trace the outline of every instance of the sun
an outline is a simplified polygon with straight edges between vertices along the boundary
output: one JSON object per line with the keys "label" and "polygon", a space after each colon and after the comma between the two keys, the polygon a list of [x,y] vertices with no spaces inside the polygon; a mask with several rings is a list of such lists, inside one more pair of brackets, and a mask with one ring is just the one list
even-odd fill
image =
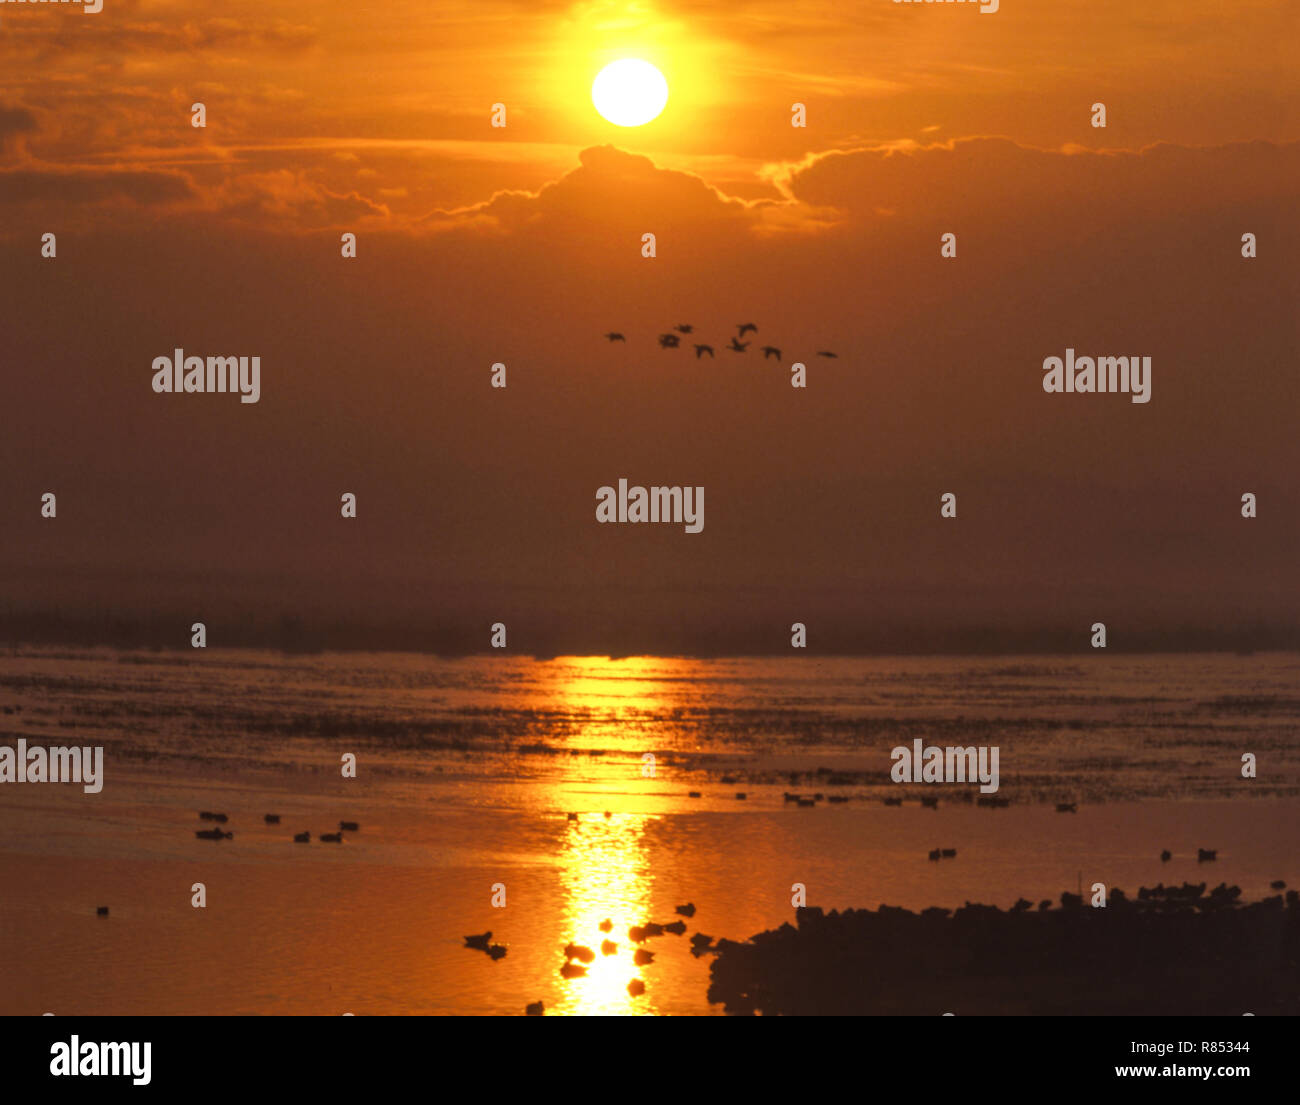
{"label": "sun", "polygon": [[593,104],[601,116],[610,122],[623,127],[635,127],[650,122],[662,112],[668,100],[668,87],[664,76],[654,65],[639,59],[622,59],[609,64],[600,71],[593,83],[591,93]]}

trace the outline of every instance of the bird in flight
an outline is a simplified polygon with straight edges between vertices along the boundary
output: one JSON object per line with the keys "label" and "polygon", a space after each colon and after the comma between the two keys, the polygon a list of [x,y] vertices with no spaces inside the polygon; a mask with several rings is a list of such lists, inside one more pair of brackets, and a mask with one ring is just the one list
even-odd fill
{"label": "bird in flight", "polygon": [[750,343],[748,342],[743,343],[739,342],[737,338],[733,337],[728,348],[737,352],[744,352]]}
{"label": "bird in flight", "polygon": [[693,325],[689,324],[678,324],[675,328],[677,331],[683,334],[690,334],[693,330]]}
{"label": "bird in flight", "polygon": [[622,333],[616,332],[610,332],[603,335],[611,342],[621,341],[626,342],[626,338]]}
{"label": "bird in flight", "polygon": [[825,357],[830,358],[837,358],[837,354],[833,352],[829,351],[817,351],[817,356]]}
{"label": "bird in flight", "polygon": [[757,332],[757,325],[750,323],[738,325],[739,337],[743,338],[747,332]]}
{"label": "bird in flight", "polygon": [[764,358],[774,357],[779,360],[781,359],[781,351],[775,347],[769,346],[765,346],[763,349]]}
{"label": "bird in flight", "polygon": [[706,351],[710,357],[714,357],[714,350],[712,346],[705,344],[697,344],[693,347],[699,360]]}
{"label": "bird in flight", "polygon": [[659,336],[658,341],[662,348],[678,348],[680,341],[678,335],[671,333],[666,333]]}

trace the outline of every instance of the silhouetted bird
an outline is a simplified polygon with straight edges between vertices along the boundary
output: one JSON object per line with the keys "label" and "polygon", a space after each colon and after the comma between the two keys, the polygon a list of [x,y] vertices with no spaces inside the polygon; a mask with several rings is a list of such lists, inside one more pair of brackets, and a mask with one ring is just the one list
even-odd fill
{"label": "silhouetted bird", "polygon": [[611,342],[619,341],[626,342],[626,338],[622,333],[616,332],[610,332],[603,335]]}
{"label": "silhouetted bird", "polygon": [[618,945],[616,942],[606,939],[601,943],[601,953],[606,956],[612,955],[617,953]]}
{"label": "silhouetted bird", "polygon": [[197,830],[195,834],[197,838],[214,840],[229,839],[233,839],[233,832],[224,832],[219,829],[214,829],[210,830]]}
{"label": "silhouetted bird", "polygon": [[1172,857],[1172,853],[1168,850],[1163,850],[1161,853],[1160,858],[1162,862],[1168,862]]}
{"label": "silhouetted bird", "polygon": [[99,917],[107,917],[109,914],[109,907],[105,906],[98,906],[96,912]]}
{"label": "silhouetted bird", "polygon": [[737,328],[739,337],[743,338],[747,332],[757,332],[757,325],[750,323],[739,324]]}
{"label": "silhouetted bird", "polygon": [[204,811],[199,814],[200,819],[213,821],[222,823],[226,823],[228,820],[227,814],[207,811]]}
{"label": "silhouetted bird", "polygon": [[609,933],[612,929],[613,925],[612,920],[606,919],[600,923],[599,928],[601,932]]}
{"label": "silhouetted bird", "polygon": [[529,1016],[540,1016],[544,1015],[544,1003],[540,1001],[528,1004],[525,1008],[525,1014]]}
{"label": "silhouetted bird", "polygon": [[1270,883],[1270,888],[1278,891],[1286,889],[1286,883],[1282,880],[1278,880]]}
{"label": "silhouetted bird", "polygon": [[930,861],[939,861],[941,858],[941,849],[933,849],[927,854]]}
{"label": "silhouetted bird", "polygon": [[797,806],[803,808],[810,808],[816,805],[815,799],[811,798],[797,797],[796,800]]}
{"label": "silhouetted bird", "polygon": [[941,853],[944,858],[955,858],[957,853],[956,849],[944,848]]}
{"label": "silhouetted bird", "polygon": [[695,791],[688,792],[688,797],[693,798],[698,798],[702,797],[701,792]]}
{"label": "silhouetted bird", "polygon": [[637,979],[633,979],[628,982],[627,989],[629,995],[635,997],[643,995],[645,991],[645,984],[643,980]]}
{"label": "silhouetted bird", "polygon": [[1198,862],[1212,861],[1217,860],[1217,850],[1202,849],[1198,848]]}
{"label": "silhouetted bird", "polygon": [[570,943],[565,947],[565,956],[569,959],[576,959],[588,964],[594,961],[596,957],[595,953],[589,948],[585,946],[581,946]]}
{"label": "silhouetted bird", "polygon": [[737,338],[733,337],[728,348],[734,351],[743,353],[751,343],[747,342],[743,343],[739,342]]}
{"label": "silhouetted bird", "polygon": [[736,792],[735,797],[738,800],[747,800],[747,792]]}
{"label": "silhouetted bird", "polygon": [[663,348],[677,348],[680,343],[680,339],[678,335],[671,333],[660,334],[658,341],[659,345]]}
{"label": "silhouetted bird", "polygon": [[492,944],[486,950],[490,958],[495,961],[505,957],[508,949],[504,946],[496,944]]}
{"label": "silhouetted bird", "polygon": [[587,967],[567,961],[560,969],[559,973],[566,979],[571,979],[587,975]]}
{"label": "silhouetted bird", "polygon": [[690,334],[693,330],[693,325],[689,324],[678,324],[675,328],[675,330],[683,334]]}
{"label": "silhouetted bird", "polygon": [[644,942],[647,937],[645,930],[639,926],[631,926],[628,931],[628,935],[629,939],[638,944]]}
{"label": "silhouetted bird", "polygon": [[703,354],[707,352],[712,359],[715,356],[713,347],[706,344],[698,344],[694,345],[697,356],[697,360],[701,358]]}
{"label": "silhouetted bird", "polygon": [[1070,803],[1056,803],[1056,812],[1061,813],[1073,813],[1077,812],[1077,804],[1072,802]]}
{"label": "silhouetted bird", "polygon": [[647,937],[663,935],[664,927],[656,922],[647,922],[643,927],[643,931]]}
{"label": "silhouetted bird", "polygon": [[465,947],[480,950],[487,951],[493,934],[491,930],[481,934],[469,935],[464,937],[465,943]]}
{"label": "silhouetted bird", "polygon": [[575,812],[569,812],[567,815],[567,820],[572,821],[578,821],[578,814]]}
{"label": "silhouetted bird", "polygon": [[305,831],[295,834],[293,838],[294,842],[301,843],[310,842],[310,833]]}
{"label": "silhouetted bird", "polygon": [[281,819],[280,815],[270,814],[264,814],[264,820],[266,824],[279,824]]}
{"label": "silhouetted bird", "polygon": [[938,798],[934,796],[922,796],[920,799],[920,803],[923,807],[937,809],[938,805]]}
{"label": "silhouetted bird", "polygon": [[325,842],[342,843],[343,841],[342,833],[323,834],[325,833],[319,835],[319,842]]}
{"label": "silhouetted bird", "polygon": [[768,359],[770,357],[780,360],[781,358],[781,352],[778,348],[770,346],[765,346],[762,350],[764,355],[764,359]]}
{"label": "silhouetted bird", "polygon": [[686,925],[684,920],[678,920],[664,925],[664,931],[678,935],[684,935],[686,930]]}
{"label": "silhouetted bird", "polygon": [[644,949],[637,949],[634,955],[634,961],[636,965],[641,966],[646,965],[652,962],[654,958],[654,953]]}
{"label": "silhouetted bird", "polygon": [[359,824],[355,822],[343,821],[339,821],[339,829],[342,831],[355,832],[359,831]]}
{"label": "silhouetted bird", "polygon": [[693,917],[696,912],[696,906],[692,903],[687,903],[684,905],[675,906],[675,914],[688,918]]}
{"label": "silhouetted bird", "polygon": [[693,947],[700,948],[708,947],[712,942],[713,938],[701,932],[697,932],[690,937],[690,942]]}
{"label": "silhouetted bird", "polygon": [[837,358],[837,354],[833,352],[829,351],[817,351],[816,355],[821,357],[830,358]]}

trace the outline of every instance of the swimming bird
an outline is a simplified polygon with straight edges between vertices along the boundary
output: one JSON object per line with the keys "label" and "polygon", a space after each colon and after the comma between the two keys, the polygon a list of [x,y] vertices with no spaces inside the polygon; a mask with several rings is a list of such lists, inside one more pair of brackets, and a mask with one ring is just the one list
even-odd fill
{"label": "swimming bird", "polygon": [[540,1016],[544,1015],[544,1003],[540,1000],[525,1006],[525,1014],[529,1016]]}
{"label": "swimming bird", "polygon": [[938,798],[935,796],[922,796],[919,801],[923,807],[937,809],[938,805]]}
{"label": "swimming bird", "polygon": [[711,345],[703,344],[695,344],[694,347],[698,360],[702,357],[703,354],[707,352],[712,359],[715,356],[713,347]]}
{"label": "swimming bird", "polygon": [[629,939],[638,944],[644,942],[647,937],[645,930],[639,926],[631,926],[628,931],[628,935]]}
{"label": "swimming bird", "polygon": [[1160,858],[1162,862],[1168,862],[1172,857],[1172,853],[1168,850],[1163,850],[1161,853]]}
{"label": "swimming bird", "polygon": [[571,979],[587,975],[587,967],[566,961],[559,971],[562,977],[566,979]]}
{"label": "swimming bird", "polygon": [[606,939],[601,943],[601,953],[606,956],[612,955],[617,953],[618,945],[616,942]]}
{"label": "swimming bird", "polygon": [[495,961],[505,957],[507,953],[507,947],[497,944],[492,944],[485,950],[490,958]]}
{"label": "swimming bird", "polygon": [[639,966],[647,965],[653,961],[654,957],[654,953],[645,949],[637,949],[634,955],[634,962]]}
{"label": "swimming bird", "polygon": [[781,359],[781,352],[778,348],[770,346],[764,346],[762,350],[765,360],[772,356],[779,360]]}
{"label": "swimming bird", "polygon": [[604,335],[611,343],[618,341],[626,342],[626,338],[622,333],[616,332],[609,332]]}
{"label": "swimming bird", "polygon": [[736,792],[735,797],[738,800],[747,800],[747,792],[741,792]]}
{"label": "swimming bird", "polygon": [[747,332],[757,332],[757,325],[750,323],[738,324],[737,328],[739,337],[743,338]]}
{"label": "swimming bird", "polygon": [[567,815],[567,820],[572,821],[578,821],[578,814],[575,812],[569,812]]}
{"label": "swimming bird", "polygon": [[1270,888],[1274,890],[1282,890],[1286,889],[1286,883],[1282,880],[1277,880],[1270,883]]}
{"label": "swimming bird", "polygon": [[598,927],[601,932],[607,933],[612,930],[613,924],[611,920],[608,918],[602,921]]}
{"label": "swimming bird", "polygon": [[927,854],[930,861],[939,861],[941,857],[941,849],[933,849]]}
{"label": "swimming bird", "polygon": [[664,925],[664,931],[678,935],[684,935],[686,930],[686,923],[682,920],[678,920]]}
{"label": "swimming bird", "polygon": [[320,842],[324,842],[343,843],[343,838],[341,832],[337,833],[327,834],[320,834],[318,838]]}
{"label": "swimming bird", "polygon": [[796,800],[798,807],[807,808],[814,807],[816,803],[815,799],[811,798],[797,797]]}
{"label": "swimming bird", "polygon": [[957,851],[954,847],[954,849],[944,848],[941,853],[943,858],[955,858]]}
{"label": "swimming bird", "polygon": [[594,952],[589,948],[585,946],[581,946],[570,943],[565,948],[565,955],[568,960],[576,959],[589,964],[595,960],[596,956]]}
{"label": "swimming bird", "polygon": [[293,840],[298,843],[303,843],[310,842],[310,832],[301,832],[296,834],[295,833]]}
{"label": "swimming bird", "polygon": [[830,358],[837,358],[837,354],[833,352],[829,351],[817,351],[816,355],[821,357]]}
{"label": "swimming bird", "polygon": [[739,342],[737,338],[733,337],[730,341],[730,345],[727,347],[733,351],[742,353],[748,348],[749,342]]}
{"label": "swimming bird", "polygon": [[697,932],[690,937],[690,942],[693,947],[700,948],[708,947],[713,941],[712,937],[701,932]]}
{"label": "swimming bird", "polygon": [[487,951],[493,934],[491,929],[481,934],[468,935],[464,937],[465,943],[465,947],[480,950]]}
{"label": "swimming bird", "polygon": [[800,797],[798,794],[789,792],[783,792],[783,802],[787,803],[792,802],[797,802]]}
{"label": "swimming bird", "polygon": [[224,823],[228,822],[228,816],[224,813],[204,811],[199,814],[200,819]]}
{"label": "swimming bird", "polygon": [[96,912],[99,917],[107,917],[109,914],[109,907],[105,906],[98,906]]}
{"label": "swimming bird", "polygon": [[197,838],[204,839],[218,840],[225,839],[233,839],[233,832],[223,832],[220,828],[209,830],[197,830],[195,834]]}
{"label": "swimming bird", "polygon": [[678,335],[671,333],[664,333],[659,336],[658,341],[659,345],[663,348],[675,348],[679,347],[680,339]]}
{"label": "swimming bird", "polygon": [[658,923],[652,922],[648,922],[642,927],[646,937],[663,935],[664,927]]}
{"label": "swimming bird", "polygon": [[698,798],[702,797],[701,792],[695,791],[688,792],[688,797],[693,798]]}
{"label": "swimming bird", "polygon": [[1217,860],[1217,850],[1202,849],[1198,848],[1198,862],[1212,861]]}
{"label": "swimming bird", "polygon": [[281,819],[280,815],[272,814],[264,814],[264,820],[266,824],[279,824]]}
{"label": "swimming bird", "polygon": [[628,982],[627,989],[629,995],[635,997],[643,995],[645,991],[645,984],[643,980],[639,979],[633,979]]}
{"label": "swimming bird", "polygon": [[678,324],[674,329],[683,334],[690,334],[693,330],[693,325],[689,324]]}
{"label": "swimming bird", "polygon": [[693,917],[696,912],[696,906],[692,903],[687,903],[675,907],[675,914],[688,918]]}
{"label": "swimming bird", "polygon": [[343,821],[339,821],[339,829],[342,831],[355,832],[359,831],[359,824],[355,822]]}
{"label": "swimming bird", "polygon": [[1061,813],[1077,813],[1077,804],[1073,802],[1068,803],[1056,803],[1056,812]]}

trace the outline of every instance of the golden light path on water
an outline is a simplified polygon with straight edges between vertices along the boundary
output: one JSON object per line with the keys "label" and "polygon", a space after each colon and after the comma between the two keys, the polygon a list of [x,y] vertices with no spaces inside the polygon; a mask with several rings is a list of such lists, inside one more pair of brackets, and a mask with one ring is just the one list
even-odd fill
{"label": "golden light path on water", "polygon": [[[554,697],[581,720],[570,737],[570,744],[583,750],[598,749],[614,754],[599,765],[601,783],[588,797],[605,808],[580,812],[577,820],[568,820],[560,857],[560,878],[563,897],[561,942],[587,946],[597,953],[585,976],[568,981],[559,1004],[547,1011],[563,1015],[628,1015],[656,1013],[651,980],[644,995],[632,996],[627,984],[655,970],[654,964],[638,968],[633,959],[637,947],[628,937],[628,927],[649,921],[653,878],[645,831],[653,816],[623,808],[636,797],[631,793],[657,783],[641,774],[640,759],[648,741],[639,723],[646,717],[661,717],[673,703],[673,692],[665,693],[663,670],[676,662],[645,658],[570,657],[558,660]],[[601,946],[606,939],[618,944],[615,954],[602,955]],[[584,756],[574,771],[589,772],[592,767]],[[602,932],[599,926],[605,919],[614,922],[610,933]]]}

